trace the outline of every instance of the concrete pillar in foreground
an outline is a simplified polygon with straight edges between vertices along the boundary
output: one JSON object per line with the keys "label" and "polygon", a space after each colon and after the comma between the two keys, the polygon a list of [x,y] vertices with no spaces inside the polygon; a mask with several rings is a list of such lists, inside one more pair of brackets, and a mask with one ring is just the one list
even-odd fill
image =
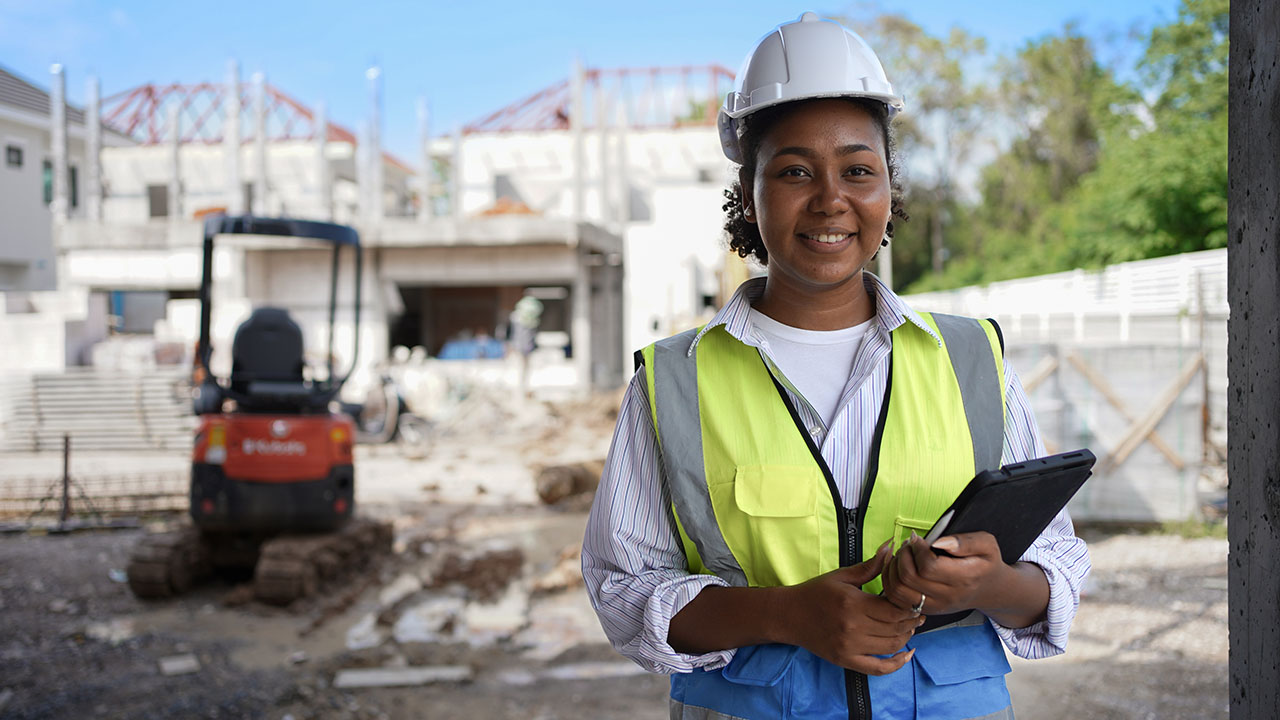
{"label": "concrete pillar in foreground", "polygon": [[1229,151],[1228,338],[1228,450],[1229,493],[1228,532],[1230,717],[1237,720],[1280,717],[1280,361],[1280,191],[1280,72],[1280,46],[1276,41],[1276,28],[1280,27],[1280,4],[1272,0],[1233,0],[1230,6]]}
{"label": "concrete pillar in foreground", "polygon": [[86,217],[92,222],[102,221],[102,191],[101,150],[102,146],[100,96],[100,85],[97,77],[90,77],[87,82],[85,119],[86,129],[86,163],[83,186],[84,205]]}
{"label": "concrete pillar in foreground", "polygon": [[50,209],[55,223],[63,223],[68,219],[70,207],[69,202],[67,120],[65,94],[65,72],[62,65],[56,63],[50,68],[52,77],[50,98],[51,122],[50,129],[53,185]]}
{"label": "concrete pillar in foreground", "polygon": [[223,140],[226,183],[225,187],[227,212],[231,215],[243,214],[246,210],[244,206],[244,194],[241,184],[240,162],[241,144],[241,135],[240,131],[241,111],[239,68],[238,62],[231,59],[228,63],[225,88],[224,107]]}

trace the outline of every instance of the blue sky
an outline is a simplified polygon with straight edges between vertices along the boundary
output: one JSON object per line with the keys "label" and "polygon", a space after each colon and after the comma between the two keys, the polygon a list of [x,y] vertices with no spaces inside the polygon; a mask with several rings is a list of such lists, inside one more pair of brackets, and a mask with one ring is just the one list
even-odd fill
{"label": "blue sky", "polygon": [[0,64],[47,88],[51,63],[61,62],[67,69],[69,99],[80,104],[88,75],[100,76],[104,96],[146,83],[222,81],[228,58],[239,59],[243,80],[261,69],[271,82],[307,105],[327,101],[331,119],[354,129],[367,114],[366,68],[375,63],[383,67],[384,144],[406,159],[415,157],[417,97],[428,97],[436,131],[466,123],[564,78],[576,55],[588,66],[610,67],[720,63],[734,70],[757,38],[778,23],[796,18],[803,10],[851,16],[887,11],[902,13],[937,35],[956,25],[987,38],[991,51],[1008,52],[1037,37],[1058,31],[1069,21],[1096,40],[1101,60],[1123,66],[1131,64],[1141,43],[1128,38],[1176,18],[1179,0],[1084,0],[1076,2],[993,0],[979,4],[940,0],[907,2],[795,2],[791,0],[604,2],[424,2],[289,2],[222,0],[216,3],[183,3],[170,0],[103,3],[80,0],[0,0]]}

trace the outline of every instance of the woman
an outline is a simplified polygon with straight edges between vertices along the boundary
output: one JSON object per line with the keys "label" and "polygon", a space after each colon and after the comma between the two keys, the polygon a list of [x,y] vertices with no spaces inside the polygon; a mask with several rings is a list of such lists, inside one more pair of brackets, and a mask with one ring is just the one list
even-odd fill
{"label": "woman", "polygon": [[[940,538],[930,550],[918,539],[977,471],[1045,454],[1022,387],[1006,361],[994,322],[914,312],[863,267],[892,234],[896,166],[888,123],[901,104],[872,51],[852,31],[808,13],[766,35],[746,61],[719,117],[724,153],[742,167],[726,208],[732,248],[765,264],[768,276],[746,282],[708,325],[647,347],[627,393],[584,541],[583,574],[603,627],[617,649],[652,671],[672,674],[672,718],[984,718],[1013,717],[1003,675],[1010,670],[1001,643],[1023,658],[1062,653],[1089,562],[1064,510],[1016,564],[1004,564],[992,535],[980,533]],[[944,627],[915,632],[930,615],[949,616]]]}

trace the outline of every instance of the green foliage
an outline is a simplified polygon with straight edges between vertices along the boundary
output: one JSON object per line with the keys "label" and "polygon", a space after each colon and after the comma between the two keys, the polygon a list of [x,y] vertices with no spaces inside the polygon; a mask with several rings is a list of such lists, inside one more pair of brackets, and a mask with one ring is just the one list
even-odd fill
{"label": "green foliage", "polygon": [[929,251],[908,232],[895,251],[895,275],[915,292],[1225,246],[1227,235],[1227,102],[1228,0],[1184,0],[1177,21],[1151,31],[1139,68],[1142,88],[1121,83],[1096,59],[1091,44],[1070,25],[1060,34],[1033,41],[997,65],[1002,114],[1014,131],[1006,150],[980,171],[981,201],[968,205],[911,188],[912,215],[942,213],[951,220],[944,238],[951,257],[942,273],[932,272],[914,254]]}

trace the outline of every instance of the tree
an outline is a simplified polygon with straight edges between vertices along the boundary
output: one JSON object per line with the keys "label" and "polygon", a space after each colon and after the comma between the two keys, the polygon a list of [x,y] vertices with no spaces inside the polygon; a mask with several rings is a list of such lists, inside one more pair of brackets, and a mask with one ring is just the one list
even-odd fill
{"label": "tree", "polygon": [[945,38],[934,37],[901,15],[885,14],[867,23],[843,21],[858,31],[876,51],[896,91],[903,96],[908,109],[893,123],[900,152],[912,165],[911,181],[906,190],[907,206],[913,220],[911,224],[895,223],[894,253],[895,285],[906,286],[926,271],[941,272],[947,253],[951,220],[960,201],[958,179],[983,139],[989,120],[990,89],[973,80],[985,55],[985,40],[954,27]]}

